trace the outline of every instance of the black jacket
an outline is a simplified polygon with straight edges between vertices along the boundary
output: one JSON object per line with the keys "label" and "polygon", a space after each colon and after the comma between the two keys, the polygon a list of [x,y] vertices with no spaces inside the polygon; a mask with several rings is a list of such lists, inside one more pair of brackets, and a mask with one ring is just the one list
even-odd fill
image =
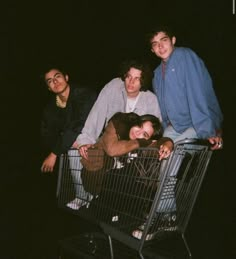
{"label": "black jacket", "polygon": [[67,151],[73,144],[83,127],[89,112],[93,105],[96,99],[96,94],[93,90],[85,88],[77,87],[70,85],[70,93],[67,101],[67,105],[65,108],[61,108],[57,107],[56,102],[56,97],[57,96],[53,95],[46,106],[43,113],[41,125],[41,134],[42,146],[45,152],[52,152],[59,155]]}

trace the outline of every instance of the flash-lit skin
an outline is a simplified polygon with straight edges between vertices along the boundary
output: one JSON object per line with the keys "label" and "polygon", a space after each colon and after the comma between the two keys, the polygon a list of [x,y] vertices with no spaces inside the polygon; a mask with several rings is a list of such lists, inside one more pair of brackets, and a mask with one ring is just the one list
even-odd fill
{"label": "flash-lit skin", "polygon": [[[147,121],[143,123],[141,127],[139,126],[134,126],[130,129],[129,136],[130,140],[141,139],[147,139],[147,140],[151,138],[154,132],[154,130],[150,121]],[[167,141],[159,147],[158,154],[159,160],[161,160],[168,157],[170,154],[173,148],[173,144],[171,141]],[[87,144],[89,145],[84,145],[79,148],[79,152],[82,157],[86,159],[88,159],[88,152],[87,154],[88,148],[93,148],[93,144]],[[155,142],[155,140],[152,141]]]}
{"label": "flash-lit skin", "polygon": [[176,42],[176,38],[174,37],[171,38],[168,36],[163,32],[160,32],[154,36],[151,41],[151,51],[164,61],[167,61],[174,49],[174,46]]}
{"label": "flash-lit skin", "polygon": [[[139,139],[150,139],[154,132],[154,130],[150,121],[147,121],[143,123],[141,127],[137,126],[133,126],[130,130],[129,134],[129,138],[132,140]],[[169,156],[173,146],[172,147],[172,143],[167,141],[167,142],[160,146],[159,151],[159,160],[163,160],[161,159],[166,158]]]}
{"label": "flash-lit skin", "polygon": [[130,130],[129,134],[129,138],[132,140],[139,139],[151,139],[149,138],[153,135],[154,131],[153,126],[152,128],[152,123],[149,121],[147,121],[142,124],[142,127],[137,126],[133,126]]}
{"label": "flash-lit skin", "polygon": [[70,88],[69,87],[68,82],[69,78],[68,75],[63,75],[59,70],[53,69],[52,68],[45,76],[45,80],[48,86],[49,90],[58,95],[61,100],[61,101],[66,102],[69,95]]}
{"label": "flash-lit skin", "polygon": [[139,94],[141,86],[141,79],[142,71],[138,69],[131,67],[127,73],[124,83],[125,83],[125,87],[127,94],[128,97],[133,98],[134,98]]}

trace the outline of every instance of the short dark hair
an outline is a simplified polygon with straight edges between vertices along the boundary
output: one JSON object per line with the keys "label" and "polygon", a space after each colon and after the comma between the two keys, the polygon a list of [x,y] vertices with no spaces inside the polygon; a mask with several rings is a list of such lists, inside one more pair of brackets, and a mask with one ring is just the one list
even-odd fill
{"label": "short dark hair", "polygon": [[175,35],[172,28],[170,26],[166,25],[156,25],[152,27],[146,35],[146,41],[149,47],[151,46],[151,41],[154,37],[156,35],[161,32],[164,32],[171,40]]}
{"label": "short dark hair", "polygon": [[54,69],[57,70],[65,76],[68,75],[68,74],[65,68],[61,66],[57,65],[49,64],[45,66],[41,71],[40,75],[40,79],[44,82],[45,82],[45,75],[50,71]]}
{"label": "short dark hair", "polygon": [[123,61],[120,67],[119,75],[123,81],[124,81],[130,68],[134,68],[139,70],[142,72],[141,75],[141,89],[139,90],[145,91],[151,88],[152,83],[153,73],[149,65],[146,61],[137,59],[131,59]]}

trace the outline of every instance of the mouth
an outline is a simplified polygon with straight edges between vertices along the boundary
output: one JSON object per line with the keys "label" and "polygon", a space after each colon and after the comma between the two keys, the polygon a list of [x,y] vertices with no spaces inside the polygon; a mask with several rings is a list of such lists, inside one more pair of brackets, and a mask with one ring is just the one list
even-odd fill
{"label": "mouth", "polygon": [[127,90],[133,90],[133,86],[129,86],[128,85]]}
{"label": "mouth", "polygon": [[60,89],[60,85],[58,84],[54,86],[55,90],[59,90]]}
{"label": "mouth", "polygon": [[159,51],[160,56],[161,55],[165,55],[166,51]]}

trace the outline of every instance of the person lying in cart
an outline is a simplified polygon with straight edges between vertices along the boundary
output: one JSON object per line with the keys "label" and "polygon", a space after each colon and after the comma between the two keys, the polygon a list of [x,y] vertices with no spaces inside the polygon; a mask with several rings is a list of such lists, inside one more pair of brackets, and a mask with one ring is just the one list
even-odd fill
{"label": "person lying in cart", "polygon": [[[128,113],[133,112],[139,115],[148,114],[154,115],[162,121],[160,108],[155,94],[151,90],[147,90],[151,88],[153,73],[148,63],[143,60],[138,59],[126,59],[121,64],[117,76],[107,83],[101,90],[96,101],[93,106],[87,118],[83,128],[77,139],[77,143],[79,147],[79,152],[80,156],[86,156],[87,148],[87,144],[95,144],[101,136],[110,119],[115,113],[120,112]],[[73,209],[78,210],[87,201],[77,195],[76,198],[72,201]],[[81,178],[77,178],[79,182],[74,185],[83,187],[81,184]],[[93,196],[89,195],[88,203]]]}
{"label": "person lying in cart", "polygon": [[[127,160],[128,156],[124,155],[141,148],[145,153],[144,147],[152,147],[152,151],[156,152],[154,160],[159,163],[159,161],[168,157],[173,149],[173,142],[170,138],[162,137],[162,127],[159,119],[153,115],[148,114],[140,116],[134,113],[125,113],[117,112],[110,120],[103,134],[97,143],[93,145],[87,145],[87,154],[83,157],[81,161],[83,165],[82,176],[83,185],[86,191],[91,193],[103,203],[106,195],[104,191],[104,187],[107,188],[107,180],[111,178],[113,182],[116,181],[115,171],[116,169],[125,174],[129,171],[127,168]],[[115,188],[119,188],[123,184],[118,184]],[[90,205],[98,201],[92,200]],[[129,181],[125,178],[126,183]]]}

